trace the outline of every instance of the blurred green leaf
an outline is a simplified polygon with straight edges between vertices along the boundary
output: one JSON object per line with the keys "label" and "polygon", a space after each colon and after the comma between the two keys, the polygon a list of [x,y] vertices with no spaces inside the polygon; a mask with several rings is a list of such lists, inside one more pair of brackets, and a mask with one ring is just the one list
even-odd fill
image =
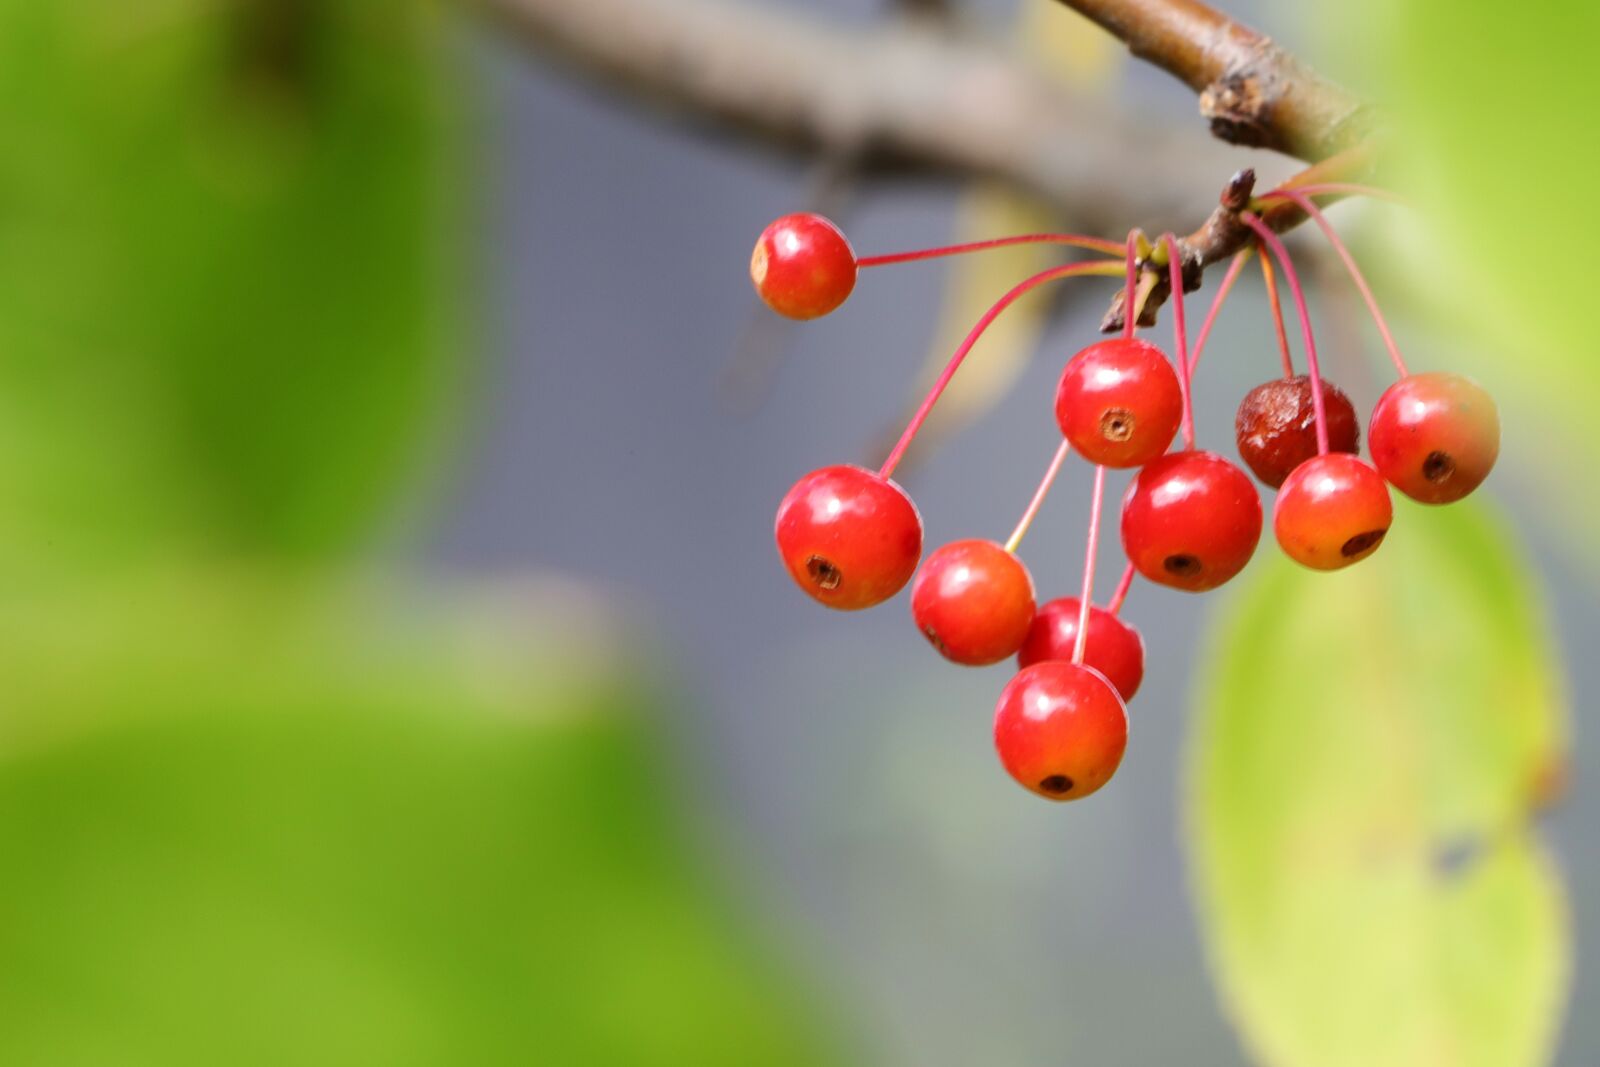
{"label": "blurred green leaf", "polygon": [[1258,571],[1216,633],[1191,754],[1190,819],[1202,924],[1223,994],[1247,1044],[1271,1067],[1532,1067],[1547,1062],[1569,980],[1569,933],[1560,881],[1529,824],[1560,786],[1566,738],[1557,656],[1528,589],[1533,578],[1480,506],[1402,507],[1384,549],[1363,565],[1332,576],[1308,572],[1279,557]]}
{"label": "blurred green leaf", "polygon": [[440,92],[436,14],[428,3],[294,0],[85,0],[56,4],[0,0],[0,279],[0,557],[113,557],[179,541],[237,551],[325,552],[367,529],[419,452],[419,432],[449,395],[445,341],[450,321],[440,152],[447,130]]}
{"label": "blurred green leaf", "polygon": [[204,581],[146,581],[105,590],[104,601],[35,614],[21,604],[0,614],[0,658],[9,677],[0,751],[0,960],[0,1063],[37,1065],[396,1064],[731,1065],[831,1063],[818,1038],[800,1024],[797,992],[751,943],[701,869],[659,735],[643,706],[649,680],[616,674],[617,655],[574,638],[581,603],[501,590],[498,604],[433,594],[426,622],[392,595],[296,596],[276,583],[214,573]]}

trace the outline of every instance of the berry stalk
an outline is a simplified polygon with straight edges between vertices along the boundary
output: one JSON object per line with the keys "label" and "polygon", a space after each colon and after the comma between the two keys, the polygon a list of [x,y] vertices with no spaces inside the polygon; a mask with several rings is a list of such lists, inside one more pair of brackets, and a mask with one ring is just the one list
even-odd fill
{"label": "berry stalk", "polygon": [[1342,182],[1315,182],[1302,185],[1286,184],[1260,195],[1255,199],[1262,201],[1278,198],[1287,198],[1292,191],[1311,196],[1327,195],[1348,196],[1365,196],[1403,205],[1405,202],[1399,195],[1381,188],[1363,184]]}
{"label": "berry stalk", "polygon": [[1292,189],[1281,190],[1281,195],[1289,199],[1302,209],[1322,231],[1346,268],[1367,306],[1400,377],[1407,377],[1409,373],[1390,330],[1364,277],[1347,248],[1325,216],[1303,191]]}
{"label": "berry stalk", "polygon": [[1084,660],[1093,586],[1105,482],[1106,466],[1097,464],[1093,491],[1078,623],[1072,662],[1081,666]]}
{"label": "berry stalk", "polygon": [[1285,379],[1292,379],[1294,375],[1293,366],[1275,273],[1269,256],[1262,256],[1261,261],[1264,284],[1268,298]]}
{"label": "berry stalk", "polygon": [[1136,573],[1134,565],[1130,562],[1125,567],[1116,589],[1107,609],[1113,615],[1117,615],[1127,596]]}
{"label": "berry stalk", "polygon": [[993,321],[1012,303],[1033,289],[1050,281],[1062,278],[1089,275],[1117,277],[1121,272],[1120,265],[1108,261],[1066,264],[1042,271],[1020,282],[997,301],[977,322],[959,346],[915,413],[879,471],[879,476],[885,480],[890,477],[951,379],[975,344]]}
{"label": "berry stalk", "polygon": [[1186,449],[1193,451],[1195,444],[1192,404],[1192,366],[1188,358],[1181,259],[1175,236],[1169,232],[1161,238],[1168,252],[1169,281],[1171,292],[1175,353],[1182,399],[1182,432]]}
{"label": "berry stalk", "polygon": [[1203,322],[1189,357],[1188,374],[1192,382],[1193,372],[1199,361],[1213,326],[1225,301],[1241,272],[1243,267],[1253,253],[1249,247],[1234,256],[1217,290],[1210,308]]}
{"label": "berry stalk", "polygon": [[1125,247],[1126,269],[1126,284],[1124,300],[1124,339],[1130,339],[1134,336],[1138,317],[1139,299],[1138,240],[1140,232],[1136,229],[1129,232]]}
{"label": "berry stalk", "polygon": [[857,258],[857,265],[860,269],[978,252],[1021,244],[1042,243],[1057,244],[1080,248],[1119,258],[1123,252],[1123,245],[1118,242],[1079,234],[1042,233],[1013,236],[903,252]]}
{"label": "berry stalk", "polygon": [[1006,552],[1014,554],[1025,536],[1048,494],[1070,450],[1070,441],[1063,439],[1025,511],[1003,547]]}
{"label": "berry stalk", "polygon": [[1278,236],[1253,213],[1246,211],[1239,216],[1271,251],[1282,268],[1300,319],[1307,352],[1307,360],[1313,403],[1318,454],[1326,455],[1329,451],[1325,404],[1315,341],[1303,290],[1287,250]]}

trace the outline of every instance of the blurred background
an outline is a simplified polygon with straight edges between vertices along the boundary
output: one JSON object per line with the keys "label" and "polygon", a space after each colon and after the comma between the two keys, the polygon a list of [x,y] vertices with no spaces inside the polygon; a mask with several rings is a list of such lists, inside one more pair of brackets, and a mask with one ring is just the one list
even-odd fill
{"label": "blurred background", "polygon": [[[823,209],[865,254],[1032,229],[1192,229],[1239,166],[1280,182],[1301,163],[1212,141],[1186,88],[1047,0],[596,0],[373,4],[357,0],[0,1],[0,926],[0,1062],[20,1064],[970,1064],[1585,1065],[1600,1059],[1591,970],[1600,924],[1598,744],[1580,722],[1600,672],[1584,650],[1600,626],[1586,401],[1594,385],[1579,248],[1544,249],[1583,213],[1594,147],[1573,142],[1600,90],[1584,72],[1597,16],[1565,2],[1503,22],[1489,5],[1228,1],[1226,9],[1391,110],[1401,131],[1386,175],[1417,207],[1346,203],[1331,212],[1372,278],[1414,368],[1469,371],[1502,399],[1504,458],[1486,489],[1461,509],[1401,508],[1384,552],[1336,578],[1295,572],[1268,543],[1238,582],[1203,599],[1136,584],[1127,607],[1150,656],[1127,759],[1113,784],[1085,804],[1050,806],[1016,788],[995,763],[989,717],[1009,669],[948,666],[910,626],[905,597],[868,614],[826,613],[791,587],[770,545],[776,501],[809,468],[877,460],[964,328],[1018,278],[1055,260],[1037,248],[865,273],[848,305],[799,327],[769,317],[745,276],[753,238],[777,214]],[[1112,287],[1092,279],[1016,308],[977,350],[900,476],[924,513],[928,544],[1008,533],[1058,442],[1050,401],[1062,361],[1093,337]],[[1258,277],[1249,271],[1220,319],[1196,388],[1201,443],[1229,455],[1234,405],[1277,364]],[[1294,235],[1330,373],[1366,413],[1390,379],[1381,347],[1337,262],[1309,227]],[[1091,471],[1073,461],[1023,547],[1043,599],[1076,591]],[[902,90],[905,115],[948,92],[945,136],[994,127],[982,151],[850,140],[849,100]],[[804,121],[761,121],[661,87],[676,62],[737,98],[746,69],[817,86]],[[679,42],[685,32],[739,44],[724,70]],[[1121,567],[1107,532],[1101,597]],[[577,32],[599,17],[611,52]]]}

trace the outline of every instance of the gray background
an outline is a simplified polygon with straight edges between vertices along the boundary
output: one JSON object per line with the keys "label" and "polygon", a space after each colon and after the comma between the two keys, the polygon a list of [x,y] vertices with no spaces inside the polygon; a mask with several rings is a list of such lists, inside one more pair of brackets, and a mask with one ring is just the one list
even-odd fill
{"label": "gray background", "polygon": [[[553,569],[589,581],[663,638],[682,689],[679,766],[689,767],[725,872],[839,1013],[869,1062],[934,1067],[978,1064],[1237,1064],[1244,1058],[1218,1011],[1198,947],[1177,834],[1182,743],[1196,638],[1214,601],[1138,586],[1128,608],[1145,635],[1153,664],[1134,708],[1136,741],[1115,785],[1089,805],[1064,810],[1026,798],[994,765],[988,718],[1008,667],[964,671],[937,662],[908,622],[904,596],[876,612],[845,615],[818,610],[789,586],[770,545],[773,507],[798,474],[829,462],[864,459],[901,407],[930,341],[943,273],[936,264],[868,274],[839,314],[784,334],[787,353],[767,402],[752,414],[731,410],[716,383],[757,308],[744,271],[754,236],[769,219],[805,203],[806,169],[797,162],[686,134],[471,31],[464,50],[479,78],[482,331],[493,358],[478,382],[470,427],[430,551],[440,567],[482,575]],[[926,519],[929,546],[957,536],[1005,536],[1057,440],[1047,401],[1062,359],[1092,335],[1098,299],[1057,320],[1018,389],[905,478]],[[861,251],[935,244],[947,235],[957,189],[931,181],[863,186],[842,220]],[[1223,318],[1197,392],[1201,433],[1222,448],[1236,398],[1261,378],[1263,313],[1251,284]],[[1509,461],[1493,484],[1537,555],[1564,643],[1579,653],[1600,620],[1592,590],[1543,534],[1537,501],[1517,497],[1513,463],[1534,439],[1507,425]],[[1584,824],[1600,812],[1600,796],[1584,787],[1600,759],[1600,745],[1579,729],[1576,795],[1551,828],[1571,880],[1581,960],[1594,958],[1600,915],[1600,857]],[[1044,596],[1076,587],[1089,471],[1073,463],[1031,536],[1027,557]],[[1123,90],[1169,118],[1193,114],[1191,94],[1163,76],[1130,64]],[[1231,4],[1230,9],[1296,46],[1301,4]],[[1600,1063],[1600,1018],[1573,1011],[1560,1063]],[[1583,709],[1597,681],[1593,657],[1571,658],[1573,706]],[[1401,338],[1419,366],[1448,365],[1402,317]],[[877,9],[870,0],[831,0],[808,7],[863,19]],[[1600,985],[1580,966],[1573,1004],[1596,1003]],[[1195,174],[1196,216],[1215,194],[1218,174]],[[1109,529],[1102,596],[1120,570]],[[1344,375],[1362,412],[1376,393]],[[1012,5],[998,0],[974,8],[999,20]]]}

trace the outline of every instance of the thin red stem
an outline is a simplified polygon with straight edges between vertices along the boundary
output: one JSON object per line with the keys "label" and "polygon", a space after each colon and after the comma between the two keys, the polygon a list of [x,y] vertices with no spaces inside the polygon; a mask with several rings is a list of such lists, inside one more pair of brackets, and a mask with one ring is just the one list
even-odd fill
{"label": "thin red stem", "polygon": [[1270,256],[1263,255],[1261,259],[1263,278],[1273,322],[1285,379],[1293,379],[1294,371],[1275,273]]}
{"label": "thin red stem", "polygon": [[1112,615],[1117,615],[1126,599],[1136,573],[1134,565],[1130,562],[1125,567],[1116,589],[1107,609]]}
{"label": "thin red stem", "polygon": [[1195,444],[1192,404],[1192,368],[1188,357],[1183,292],[1182,263],[1175,236],[1168,232],[1161,238],[1167,249],[1174,332],[1175,353],[1182,399],[1182,431],[1186,449],[1193,451]]}
{"label": "thin red stem", "polygon": [[1072,660],[1073,664],[1082,665],[1084,660],[1093,586],[1104,492],[1106,467],[1097,464],[1093,491],[1078,623]]}
{"label": "thin red stem", "polygon": [[1129,233],[1125,247],[1126,267],[1126,284],[1124,302],[1124,339],[1130,339],[1134,336],[1138,317],[1138,251],[1137,247],[1139,232],[1136,228]]}
{"label": "thin red stem", "polygon": [[1004,546],[1007,553],[1015,553],[1035,518],[1050,490],[1070,450],[1070,441],[1063,439],[1025,511]]}
{"label": "thin red stem", "polygon": [[1041,233],[1012,236],[904,252],[857,258],[857,267],[864,268],[888,265],[977,252],[1022,244],[1043,243],[1066,245],[1090,250],[1112,256],[1121,256],[1124,246],[1119,242],[1077,234]]}
{"label": "thin red stem", "polygon": [[1219,286],[1189,355],[1188,375],[1192,383],[1194,370],[1197,365],[1221,308],[1240,274],[1244,265],[1252,255],[1252,249],[1246,248],[1234,256]]}
{"label": "thin red stem", "polygon": [[1325,216],[1306,194],[1299,190],[1287,189],[1282,193],[1303,210],[1320,228],[1343,263],[1366,304],[1400,377],[1406,377],[1409,373],[1392,334],[1364,277],[1347,248]]}
{"label": "thin red stem", "polygon": [[1120,267],[1110,261],[1065,264],[1042,271],[1020,282],[997,301],[977,322],[960,345],[932,387],[880,469],[879,476],[885,479],[890,477],[951,379],[977,341],[1000,313],[1016,300],[1035,288],[1055,279],[1085,275],[1118,276],[1121,272]]}
{"label": "thin red stem", "polygon": [[1286,249],[1276,234],[1251,212],[1242,212],[1239,217],[1254,230],[1263,243],[1270,249],[1282,268],[1301,322],[1305,344],[1314,411],[1316,435],[1319,455],[1326,455],[1329,451],[1325,406],[1315,341],[1304,294],[1294,267]]}
{"label": "thin red stem", "polygon": [[1381,188],[1363,184],[1339,182],[1320,182],[1301,185],[1285,185],[1258,195],[1257,200],[1265,200],[1288,197],[1291,191],[1313,196],[1337,195],[1342,196],[1365,196],[1400,204],[1406,203],[1399,195]]}

